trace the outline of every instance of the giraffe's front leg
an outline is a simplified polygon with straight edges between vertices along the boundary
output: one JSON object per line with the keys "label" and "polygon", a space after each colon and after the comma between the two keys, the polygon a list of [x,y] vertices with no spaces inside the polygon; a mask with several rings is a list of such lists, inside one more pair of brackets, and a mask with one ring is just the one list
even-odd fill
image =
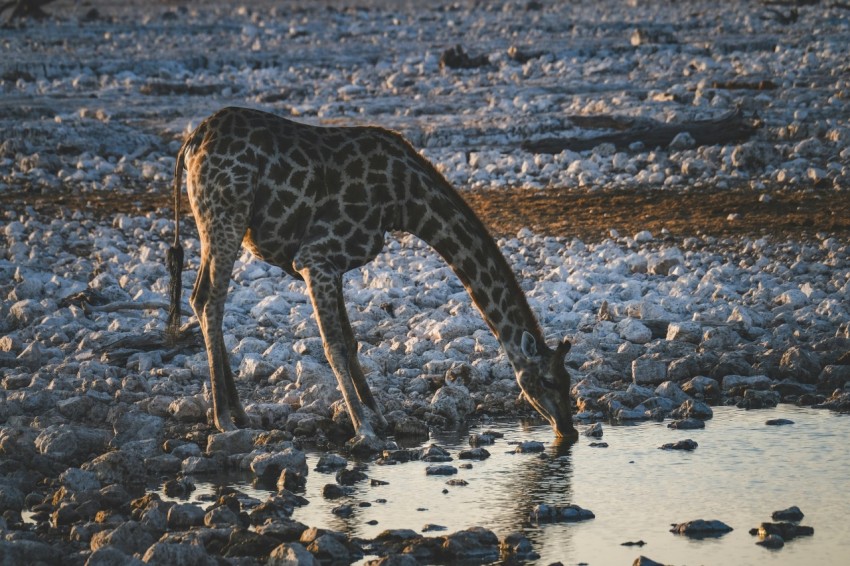
{"label": "giraffe's front leg", "polygon": [[338,287],[341,283],[341,274],[333,267],[320,260],[311,260],[311,256],[300,252],[294,263],[295,268],[303,277],[306,283],[322,337],[326,357],[335,374],[357,436],[377,441],[377,436],[365,413],[364,407],[358,394],[352,374],[348,349],[337,304]]}
{"label": "giraffe's front leg", "polygon": [[358,397],[373,413],[378,428],[383,431],[387,430],[389,426],[378,405],[369,387],[358,359],[358,344],[352,330],[346,309],[341,283],[337,288],[337,304],[341,327],[346,343],[348,358],[348,364]]}

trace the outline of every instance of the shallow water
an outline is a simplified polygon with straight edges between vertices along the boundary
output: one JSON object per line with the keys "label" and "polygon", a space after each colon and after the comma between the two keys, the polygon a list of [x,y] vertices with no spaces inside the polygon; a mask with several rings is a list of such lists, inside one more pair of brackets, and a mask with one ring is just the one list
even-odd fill
{"label": "shallow water", "polygon": [[[295,511],[294,518],[308,525],[329,528],[369,539],[388,528],[407,528],[419,531],[428,523],[447,527],[443,534],[477,525],[488,528],[501,536],[521,529],[541,556],[539,563],[629,564],[641,554],[668,564],[845,564],[850,552],[850,527],[846,526],[850,503],[850,453],[846,447],[850,424],[848,416],[782,405],[776,409],[755,411],[718,407],[704,430],[678,431],[667,428],[667,423],[646,422],[631,426],[603,426],[608,449],[589,446],[592,439],[582,436],[573,447],[554,447],[549,426],[523,427],[515,423],[493,423],[452,434],[436,435],[430,440],[454,452],[467,447],[467,433],[493,428],[506,436],[487,448],[492,456],[451,477],[467,480],[467,487],[446,486],[447,477],[425,475],[426,462],[413,462],[391,466],[368,465],[365,471],[370,478],[388,481],[389,485],[373,486],[361,481],[352,497],[329,501],[320,496],[323,485],[334,482],[334,475],[313,471],[320,454],[308,452],[309,476],[305,495],[312,503]],[[794,539],[777,552],[757,546],[748,530],[771,518],[771,512],[796,505],[806,514],[802,524],[814,527],[815,536]],[[582,523],[531,525],[526,517],[537,503],[576,504],[593,511],[597,518]],[[695,540],[669,533],[670,524],[697,519],[720,519],[735,530],[717,539]],[[547,444],[547,461],[536,454],[513,454],[511,441],[537,440]],[[694,452],[658,450],[658,446],[687,438],[700,444]],[[372,506],[357,508],[351,518],[339,518],[330,512],[337,504],[368,502]],[[795,422],[786,426],[765,426],[766,419],[787,418]],[[213,484],[199,484],[195,497],[211,490]],[[621,547],[625,541],[645,541],[644,547]],[[238,488],[263,499],[265,495],[239,484]],[[465,462],[457,459],[450,463],[456,467]]]}

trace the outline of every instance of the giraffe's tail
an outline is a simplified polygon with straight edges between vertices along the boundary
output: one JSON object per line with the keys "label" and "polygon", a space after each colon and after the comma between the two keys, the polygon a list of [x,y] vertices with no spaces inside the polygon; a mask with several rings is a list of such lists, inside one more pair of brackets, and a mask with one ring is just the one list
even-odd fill
{"label": "giraffe's tail", "polygon": [[166,261],[170,276],[169,290],[170,302],[166,332],[166,339],[169,344],[174,344],[179,338],[181,315],[182,273],[184,258],[184,254],[180,239],[180,210],[182,182],[186,145],[184,144],[177,156],[173,186],[175,225],[174,240],[172,245],[167,252]]}

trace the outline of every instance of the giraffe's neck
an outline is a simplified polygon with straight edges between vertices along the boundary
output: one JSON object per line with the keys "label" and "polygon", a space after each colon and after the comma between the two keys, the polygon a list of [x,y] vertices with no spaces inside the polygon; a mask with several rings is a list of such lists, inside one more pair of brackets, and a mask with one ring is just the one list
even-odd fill
{"label": "giraffe's neck", "polygon": [[444,258],[463,284],[488,325],[501,344],[515,369],[519,369],[525,359],[521,346],[523,333],[528,331],[538,344],[543,344],[542,333],[538,321],[530,308],[513,271],[486,228],[457,193],[440,175],[441,190],[424,196],[425,207],[405,216],[405,230],[414,234],[430,245]]}

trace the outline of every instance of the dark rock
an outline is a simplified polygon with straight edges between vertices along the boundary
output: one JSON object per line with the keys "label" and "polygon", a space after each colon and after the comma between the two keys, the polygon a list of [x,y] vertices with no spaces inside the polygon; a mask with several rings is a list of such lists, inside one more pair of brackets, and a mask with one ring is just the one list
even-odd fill
{"label": "dark rock", "polygon": [[457,473],[459,471],[454,466],[448,465],[437,465],[435,466],[428,466],[425,471],[427,475],[452,475]]}
{"label": "dark rock", "polygon": [[428,424],[417,418],[410,416],[406,416],[396,421],[393,429],[393,433],[396,438],[422,438],[427,439],[430,433]]}
{"label": "dark rock", "polygon": [[147,564],[154,566],[184,565],[199,566],[212,566],[218,563],[207,552],[203,545],[188,543],[166,542],[160,541],[150,546],[144,554],[142,560]]}
{"label": "dark rock", "polygon": [[482,434],[471,434],[469,438],[469,444],[474,447],[485,445],[491,445],[495,443],[495,437],[488,434]]}
{"label": "dark rock", "polygon": [[418,566],[419,564],[416,558],[410,554],[394,554],[382,557],[376,560],[366,561],[365,566]]}
{"label": "dark rock", "polygon": [[6,539],[0,539],[0,558],[3,564],[15,565],[34,564],[62,564],[65,557],[60,549],[39,541],[23,539],[10,540]]}
{"label": "dark rock", "polygon": [[668,424],[668,428],[682,430],[705,429],[705,422],[699,419],[693,418],[687,418],[674,421]]}
{"label": "dark rock", "polygon": [[445,537],[442,546],[443,556],[449,561],[465,561],[481,563],[486,563],[498,560],[500,543],[497,536],[491,531],[480,527],[473,527],[465,530],[456,532]]}
{"label": "dark rock", "polygon": [[194,482],[189,478],[182,478],[174,479],[166,481],[163,485],[163,491],[166,496],[177,498],[184,498],[188,497],[190,493],[196,489]]}
{"label": "dark rock", "polygon": [[832,396],[821,403],[814,405],[815,408],[823,408],[842,413],[850,413],[850,392],[843,392],[837,391]]}
{"label": "dark rock", "polygon": [[804,394],[797,398],[795,404],[798,406],[807,406],[818,405],[825,402],[828,399],[824,396],[819,394]]}
{"label": "dark rock", "polygon": [[373,478],[370,481],[370,485],[374,487],[377,486],[389,485],[389,482]]}
{"label": "dark rock", "polygon": [[710,372],[710,376],[716,380],[720,381],[727,376],[732,375],[746,376],[750,375],[752,371],[752,367],[742,354],[735,352],[728,352],[721,355],[720,358]]}
{"label": "dark rock", "polygon": [[466,53],[461,45],[456,45],[443,52],[440,58],[440,68],[466,69],[477,68],[489,65],[489,58],[485,55],[480,55],[475,57],[471,57]]}
{"label": "dark rock", "polygon": [[458,486],[462,487],[468,485],[468,482],[463,479],[458,478],[454,479],[451,479],[446,482],[447,485],[454,486]]}
{"label": "dark rock", "polygon": [[777,535],[771,534],[756,542],[756,544],[772,549],[778,549],[783,547],[785,543],[783,538]]}
{"label": "dark rock", "polygon": [[204,516],[204,524],[210,528],[238,526],[248,526],[239,524],[241,523],[239,514],[226,505],[221,505],[210,509]]}
{"label": "dark rock", "polygon": [[698,446],[697,442],[690,439],[686,439],[673,443],[667,443],[661,446],[660,449],[669,450],[680,450],[691,451],[695,450]]}
{"label": "dark rock", "polygon": [[739,408],[746,409],[759,409],[776,407],[780,400],[779,392],[773,391],[760,391],[749,389],[744,392],[744,397],[735,405]]}
{"label": "dark rock", "polygon": [[792,379],[784,379],[784,380],[774,383],[770,387],[772,391],[776,391],[782,398],[793,395],[798,397],[807,394],[813,394],[817,391],[814,386],[800,383]]}
{"label": "dark rock", "polygon": [[821,371],[821,367],[818,353],[803,348],[798,346],[791,346],[783,355],[780,362],[780,375],[784,378],[789,378],[794,379],[802,383],[817,383],[819,375]]}
{"label": "dark rock", "polygon": [[705,520],[699,519],[679,524],[674,525],[670,532],[683,535],[694,538],[719,537],[733,530],[733,529],[721,521],[715,520]]}
{"label": "dark rock", "polygon": [[306,485],[306,478],[298,472],[288,468],[285,468],[281,473],[277,481],[277,489],[280,491],[286,490],[291,491],[303,491]]}
{"label": "dark rock", "polygon": [[592,442],[588,445],[591,447],[603,448],[607,448],[609,446],[607,442]]}
{"label": "dark rock", "polygon": [[105,530],[94,534],[91,539],[90,544],[92,550],[96,550],[103,547],[108,546],[114,547],[130,555],[143,552],[150,546],[155,543],[160,533],[155,536],[149,529],[135,521],[128,521],[118,525],[114,530]]}
{"label": "dark rock", "polygon": [[843,389],[850,380],[850,365],[826,365],[817,377],[817,384],[820,389],[826,391],[831,391],[837,389]]}
{"label": "dark rock", "polygon": [[85,562],[86,566],[143,566],[146,564],[133,556],[127,554],[116,547],[112,546],[106,546],[93,551]]}
{"label": "dark rock", "polygon": [[260,558],[268,555],[281,543],[273,537],[245,529],[234,529],[231,533],[227,543],[222,552],[223,556],[228,557],[250,556]]}
{"label": "dark rock", "polygon": [[72,503],[64,502],[51,514],[51,525],[55,527],[70,525],[80,520],[81,516],[76,509],[77,505]]}
{"label": "dark rock", "polygon": [[447,462],[453,460],[453,459],[449,452],[441,447],[433,444],[420,450],[419,459],[426,462]]}
{"label": "dark rock", "polygon": [[518,444],[515,449],[515,453],[536,453],[545,451],[545,446],[541,442],[535,441],[526,441]]}
{"label": "dark rock", "polygon": [[486,449],[479,447],[468,450],[462,450],[459,454],[459,459],[466,460],[482,460],[486,459],[490,457],[490,453]]}
{"label": "dark rock", "polygon": [[803,519],[804,515],[802,511],[796,506],[793,506],[786,509],[773,512],[771,517],[775,521],[799,521]]}
{"label": "dark rock", "polygon": [[379,453],[384,449],[385,443],[376,437],[370,436],[358,436],[351,439],[346,445],[351,454],[357,458],[367,458]]}
{"label": "dark rock", "polygon": [[554,505],[538,504],[532,511],[529,518],[533,522],[539,523],[560,522],[575,522],[587,520],[595,518],[595,516],[590,510],[584,509],[576,505],[560,506]]}
{"label": "dark rock", "polygon": [[319,562],[315,558],[303,545],[297,542],[292,542],[279,545],[272,551],[265,566],[319,566]]}
{"label": "dark rock", "polygon": [[808,526],[796,525],[792,523],[786,522],[770,523],[766,522],[760,524],[756,533],[759,537],[763,539],[770,535],[776,535],[781,537],[784,541],[788,541],[800,536],[810,536],[814,534],[814,529]]}
{"label": "dark rock", "polygon": [[706,403],[697,400],[689,399],[682,403],[678,408],[671,412],[671,417],[675,419],[684,419],[691,418],[703,420],[709,419],[713,417],[713,411]]}
{"label": "dark rock", "polygon": [[255,527],[256,532],[270,537],[275,539],[281,543],[295,542],[300,540],[302,533],[307,530],[307,526],[295,520],[279,518]]}
{"label": "dark rock", "polygon": [[641,555],[633,562],[632,566],[664,566],[663,564],[653,560],[645,556]]}
{"label": "dark rock", "polygon": [[169,510],[167,516],[167,524],[170,529],[185,530],[196,526],[200,526],[204,524],[205,511],[199,505],[187,503],[173,505]]}
{"label": "dark rock", "polygon": [[701,375],[697,375],[682,385],[683,392],[693,397],[709,402],[715,402],[719,401],[722,395],[722,391],[719,383],[714,379]]}
{"label": "dark rock", "polygon": [[332,514],[345,518],[350,517],[354,514],[354,506],[350,504],[344,504],[335,507],[331,509]]}
{"label": "dark rock", "polygon": [[311,552],[317,560],[324,564],[325,563],[337,564],[340,563],[347,564],[352,562],[359,558],[363,555],[362,551],[349,544],[345,536],[341,536],[334,533],[328,532],[317,537],[307,545],[307,550]]}
{"label": "dark rock", "polygon": [[431,524],[430,523],[425,525],[422,528],[422,532],[432,532],[443,531],[447,530],[447,527],[441,525]]}
{"label": "dark rock", "polygon": [[390,464],[405,463],[414,460],[419,460],[421,453],[420,451],[410,450],[385,450],[381,458],[376,463],[383,465]]}
{"label": "dark rock", "polygon": [[594,438],[601,438],[603,435],[603,431],[602,424],[598,422],[595,422],[582,433],[586,436]]}
{"label": "dark rock", "polygon": [[789,425],[794,424],[794,421],[788,419],[780,418],[775,419],[770,419],[765,422],[765,425],[770,426],[778,426]]}
{"label": "dark rock", "polygon": [[368,479],[368,476],[360,470],[352,469],[344,469],[337,472],[336,477],[337,483],[344,486],[351,486],[358,482],[363,481]]}
{"label": "dark rock", "polygon": [[323,488],[322,493],[323,497],[327,499],[335,499],[349,495],[353,492],[353,488],[341,486],[337,484],[326,484]]}
{"label": "dark rock", "polygon": [[323,454],[320,458],[315,469],[320,472],[327,472],[345,468],[348,463],[346,459],[336,454]]}
{"label": "dark rock", "polygon": [[533,560],[539,558],[539,555],[534,551],[530,541],[522,532],[516,532],[506,535],[500,542],[500,549],[502,560]]}
{"label": "dark rock", "polygon": [[303,497],[287,491],[283,491],[271,496],[266,500],[252,510],[248,516],[252,525],[261,525],[270,520],[285,520],[289,518],[296,507],[304,506],[308,504],[308,500]]}

